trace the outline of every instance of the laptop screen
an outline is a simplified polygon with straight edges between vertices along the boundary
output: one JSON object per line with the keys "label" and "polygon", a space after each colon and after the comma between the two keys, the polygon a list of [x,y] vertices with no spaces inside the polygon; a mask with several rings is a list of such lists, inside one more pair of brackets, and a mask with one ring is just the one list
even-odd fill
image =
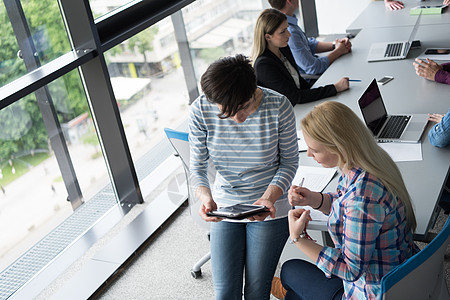
{"label": "laptop screen", "polygon": [[387,112],[382,99],[376,80],[374,79],[358,101],[359,106],[366,124],[371,131],[376,136],[387,118]]}

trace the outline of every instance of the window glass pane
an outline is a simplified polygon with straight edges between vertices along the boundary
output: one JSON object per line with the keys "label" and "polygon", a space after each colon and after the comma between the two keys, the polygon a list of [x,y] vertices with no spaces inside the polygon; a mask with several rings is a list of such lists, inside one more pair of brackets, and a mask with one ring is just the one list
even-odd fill
{"label": "window glass pane", "polygon": [[[118,103],[121,116],[131,153],[135,164],[144,155],[148,153],[160,142],[166,139],[164,131],[165,127],[176,129],[187,119],[189,109],[188,105],[189,101],[188,95],[173,27],[170,16],[110,50],[106,54],[111,81],[116,99]],[[163,160],[173,152],[170,148],[165,157],[159,159]]]}
{"label": "window glass pane", "polygon": [[[0,7],[0,87],[14,80],[39,66],[47,63],[53,60],[59,56],[70,51],[70,44],[65,30],[57,0],[35,0],[33,1],[2,1]],[[29,63],[30,59],[33,63]],[[26,60],[28,65],[25,65]]]}
{"label": "window glass pane", "polygon": [[[0,111],[0,228],[9,229],[0,231],[0,270],[2,270],[25,253],[31,247],[74,214],[70,200],[80,196],[86,205],[99,200],[110,203],[109,208],[118,203],[112,190],[105,162],[102,155],[78,72],[75,70],[49,84],[46,88],[25,97]],[[61,244],[52,242],[52,248],[46,251],[46,255],[54,254],[55,256],[92,225],[95,220],[86,220],[70,234],[61,234],[57,238],[62,238]],[[74,187],[79,187],[77,192],[73,193]],[[63,240],[70,236],[72,240]],[[57,120],[51,119],[53,114]]]}
{"label": "window glass pane", "polygon": [[253,30],[257,17],[262,10],[262,1],[246,1],[224,0],[215,1],[211,0],[196,1],[182,9],[185,26],[194,63],[197,79],[199,79],[210,63],[219,58],[225,56],[240,53],[250,56],[253,38]]}
{"label": "window glass pane", "polygon": [[94,18],[94,19],[106,14],[132,1],[128,0],[89,0],[89,1]]}

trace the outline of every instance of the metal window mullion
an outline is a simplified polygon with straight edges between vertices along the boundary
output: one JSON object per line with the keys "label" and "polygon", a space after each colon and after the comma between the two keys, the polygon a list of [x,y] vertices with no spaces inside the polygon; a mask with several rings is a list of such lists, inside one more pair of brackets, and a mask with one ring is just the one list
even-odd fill
{"label": "metal window mullion", "polygon": [[305,33],[307,37],[315,37],[319,36],[318,24],[317,19],[317,13],[316,9],[315,0],[311,1],[312,0],[300,0],[301,19],[303,23],[303,26]]}
{"label": "metal window mullion", "polygon": [[[68,194],[68,198],[70,201],[73,209],[75,209],[83,203],[83,197],[66,143],[49,90],[47,86],[43,86],[35,91],[36,100],[42,116],[50,141],[51,146],[55,154]],[[26,20],[20,1],[3,1],[20,49],[27,71],[30,72],[40,67],[40,61],[33,41],[31,37],[31,33]]]}
{"label": "metal window mullion", "polygon": [[199,96],[199,94],[192,57],[190,53],[190,49],[185,27],[183,18],[181,10],[180,10],[170,16],[172,20],[174,28],[182,65],[185,80],[189,95],[189,105]]}
{"label": "metal window mullion", "polygon": [[138,180],[126,138],[116,100],[113,91],[103,52],[102,52],[99,38],[88,0],[58,0],[72,47],[77,50],[94,49],[98,52],[98,56],[79,67],[80,75],[87,95],[90,108],[107,165],[119,202],[126,208],[130,208],[136,204],[143,202]]}

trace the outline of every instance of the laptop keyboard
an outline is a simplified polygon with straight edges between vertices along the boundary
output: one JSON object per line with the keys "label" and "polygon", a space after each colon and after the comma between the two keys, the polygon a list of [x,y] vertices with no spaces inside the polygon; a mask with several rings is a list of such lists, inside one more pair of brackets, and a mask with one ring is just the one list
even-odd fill
{"label": "laptop keyboard", "polygon": [[402,115],[397,115],[395,116],[391,116],[388,121],[386,125],[380,135],[379,138],[400,138],[401,135],[411,117],[412,116]]}
{"label": "laptop keyboard", "polygon": [[391,43],[393,44],[388,44],[386,49],[385,56],[385,57],[389,57],[400,56],[403,43]]}

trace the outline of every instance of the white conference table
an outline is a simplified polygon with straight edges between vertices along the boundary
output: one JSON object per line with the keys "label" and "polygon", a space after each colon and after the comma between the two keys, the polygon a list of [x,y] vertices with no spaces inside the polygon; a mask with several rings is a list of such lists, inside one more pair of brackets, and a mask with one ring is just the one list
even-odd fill
{"label": "white conference table", "polygon": [[[450,86],[426,80],[416,75],[412,63],[425,47],[437,47],[450,46],[450,41],[441,37],[450,37],[450,26],[445,24],[431,24],[419,28],[417,36],[422,42],[423,48],[410,51],[407,59],[394,61],[368,63],[366,59],[371,43],[383,40],[388,41],[394,41],[411,31],[412,26],[398,26],[395,31],[385,27],[379,28],[365,28],[352,40],[353,52],[342,57],[335,61],[313,86],[320,86],[338,81],[342,77],[346,76],[352,79],[359,79],[363,82],[350,82],[350,89],[330,98],[306,104],[297,104],[294,108],[297,120],[297,128],[302,117],[320,102],[331,100],[342,102],[348,106],[362,119],[361,113],[357,104],[358,99],[373,79],[388,75],[394,76],[394,80],[379,88],[388,112],[392,114],[403,113],[425,113],[434,112],[447,113],[450,106]],[[433,226],[439,211],[438,200],[442,192],[450,168],[450,147],[442,149],[432,146],[428,139],[429,124],[422,138],[422,161],[397,162],[407,188],[411,196],[416,215],[417,223],[415,238],[419,240],[426,240],[429,229]],[[301,152],[300,157],[301,165],[318,166],[311,158],[306,157],[306,152]],[[325,231],[326,223],[312,221],[308,228]],[[337,184],[337,176],[327,187],[325,191],[335,191]]]}
{"label": "white conference table", "polygon": [[[423,5],[442,5],[443,1],[439,0],[420,1],[416,0],[402,0],[406,7],[401,10],[396,10],[392,11],[385,7],[384,1],[372,1],[367,7],[349,26],[346,31],[350,33],[358,33],[360,29],[385,27],[395,29],[394,27],[401,26],[414,26],[417,16],[410,15],[410,9],[416,6]],[[442,14],[434,15],[422,15],[420,23],[421,25],[444,24],[450,24],[450,8],[446,8]]]}

